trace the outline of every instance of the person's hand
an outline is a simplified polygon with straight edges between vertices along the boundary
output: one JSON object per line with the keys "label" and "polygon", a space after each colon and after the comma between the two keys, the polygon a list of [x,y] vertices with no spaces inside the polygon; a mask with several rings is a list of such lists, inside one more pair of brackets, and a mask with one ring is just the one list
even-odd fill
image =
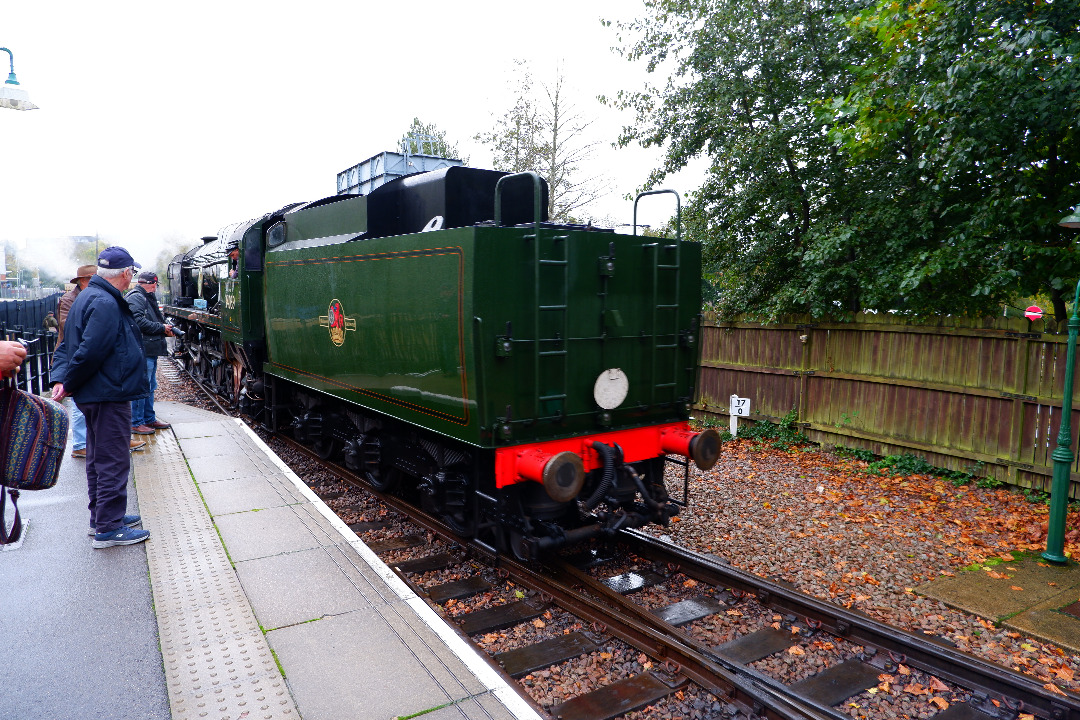
{"label": "person's hand", "polygon": [[12,341],[0,341],[0,374],[6,377],[14,373],[22,363],[26,356],[26,349],[21,343]]}
{"label": "person's hand", "polygon": [[62,401],[67,395],[63,383],[59,383],[54,385],[52,389],[52,399],[57,402]]}
{"label": "person's hand", "polygon": [[171,325],[165,325],[164,328],[165,335],[168,337],[173,337],[175,336],[173,332],[172,331],[173,329]]}

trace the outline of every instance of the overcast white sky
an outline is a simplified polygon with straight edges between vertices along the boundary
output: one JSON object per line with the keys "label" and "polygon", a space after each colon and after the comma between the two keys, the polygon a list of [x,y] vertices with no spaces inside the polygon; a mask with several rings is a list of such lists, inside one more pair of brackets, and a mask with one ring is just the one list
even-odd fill
{"label": "overcast white sky", "polygon": [[[655,151],[609,149],[625,118],[595,102],[598,94],[643,87],[645,72],[611,52],[616,33],[599,19],[629,19],[643,14],[640,0],[549,0],[540,3],[428,2],[193,0],[177,3],[54,0],[5,4],[0,21],[0,46],[13,50],[17,77],[39,110],[20,112],[0,109],[0,241],[14,242],[45,262],[69,264],[50,248],[49,237],[98,234],[104,240],[127,247],[141,263],[152,262],[165,240],[198,238],[283,205],[335,194],[336,173],[381,151],[393,149],[415,115],[442,128],[474,166],[490,167],[490,153],[470,139],[489,129],[510,104],[509,85],[514,58],[528,59],[538,80],[552,79],[560,59],[578,110],[593,118],[598,146],[590,170],[613,178],[612,192],[592,213],[630,223],[633,205],[620,197],[640,185],[659,155]],[[639,222],[661,223],[673,210],[662,197],[640,207]],[[690,174],[669,184],[684,196],[698,181]]]}

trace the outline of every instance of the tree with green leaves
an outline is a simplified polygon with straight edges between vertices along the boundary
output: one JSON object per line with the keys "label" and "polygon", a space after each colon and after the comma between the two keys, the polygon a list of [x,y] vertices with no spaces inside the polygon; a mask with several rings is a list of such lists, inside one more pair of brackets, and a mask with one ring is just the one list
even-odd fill
{"label": "tree with green leaves", "polygon": [[451,159],[461,159],[457,145],[449,143],[446,139],[446,132],[440,129],[433,123],[425,123],[415,116],[409,128],[399,141],[399,146],[410,154],[422,154]]}
{"label": "tree with green leaves", "polygon": [[1080,271],[1074,236],[1056,223],[1080,198],[1080,133],[1075,122],[1080,113],[1080,3],[1038,0],[927,0],[905,5],[880,0],[844,19],[854,41],[870,48],[849,91],[829,105],[836,120],[832,134],[854,163],[911,165],[910,184],[896,183],[897,189],[919,198],[921,224],[900,226],[895,231],[922,241],[903,279],[904,289],[958,283],[988,311],[1013,296],[1049,295],[1058,320],[1066,319],[1065,302]]}
{"label": "tree with green leaves", "polygon": [[510,172],[536,171],[548,183],[548,217],[555,222],[577,221],[589,205],[606,193],[604,182],[595,175],[583,175],[584,167],[597,144],[584,138],[591,121],[583,115],[572,100],[562,71],[558,70],[552,84],[536,83],[526,62],[517,60],[515,72],[514,102],[491,131],[477,135],[475,139],[493,149],[495,169]]}
{"label": "tree with green leaves", "polygon": [[[618,25],[626,57],[647,60],[649,71],[669,77],[639,92],[621,92],[610,102],[637,115],[619,141],[665,148],[664,162],[646,179],[648,188],[701,154],[712,160],[704,185],[691,196],[686,213],[688,236],[704,242],[710,275],[718,290],[716,306],[726,316],[747,312],[767,317],[798,311],[826,317],[868,308],[922,314],[997,314],[1002,301],[1038,287],[1059,288],[1074,269],[1071,250],[1061,245],[1053,214],[1077,199],[1076,135],[1058,121],[1075,116],[1076,100],[1075,19],[1071,39],[1056,40],[1042,26],[1026,47],[1003,11],[1013,5],[1002,0],[926,0],[916,5],[855,3],[867,11],[850,16],[852,4],[829,0],[647,0],[648,18]],[[1060,108],[1036,124],[1036,109],[1056,92]],[[1021,138],[1028,150],[1010,166],[1003,161],[1020,148]],[[1048,43],[1033,59],[1030,43]],[[924,110],[916,98],[938,98]],[[1064,33],[1068,23],[1056,22],[1054,33]]]}
{"label": "tree with green leaves", "polygon": [[[629,44],[621,52],[630,60],[647,60],[648,71],[664,79],[637,92],[623,91],[607,102],[635,114],[635,122],[624,130],[618,143],[664,148],[663,163],[646,178],[645,190],[704,154],[711,160],[703,186],[690,196],[684,216],[688,238],[703,241],[709,277],[718,286],[717,307],[725,316],[749,312],[768,317],[797,310],[824,313],[865,306],[865,290],[855,281],[869,261],[857,235],[842,232],[849,197],[857,195],[861,178],[854,176],[822,129],[812,100],[841,93],[850,81],[846,58],[838,49],[845,34],[833,19],[841,4],[830,0],[771,0],[723,2],[716,0],[648,0],[648,17],[619,25],[619,41]],[[822,242],[824,229],[838,229]]]}

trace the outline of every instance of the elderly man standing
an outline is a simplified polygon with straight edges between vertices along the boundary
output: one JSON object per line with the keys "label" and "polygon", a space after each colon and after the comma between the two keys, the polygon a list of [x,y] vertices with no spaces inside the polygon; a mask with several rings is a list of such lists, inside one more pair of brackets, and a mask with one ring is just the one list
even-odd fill
{"label": "elderly man standing", "polygon": [[[97,269],[97,265],[85,265],[79,267],[75,277],[70,281],[75,287],[60,298],[58,309],[58,335],[56,345],[58,349],[63,340],[65,323],[73,303],[80,292],[85,289],[91,277],[95,276]],[[73,439],[73,448],[71,457],[75,459],[86,459],[86,422],[82,412],[73,401],[70,408],[70,416]],[[129,442],[129,449],[133,451],[146,447],[146,440],[132,438]]]}
{"label": "elderly man standing", "polygon": [[142,522],[138,515],[126,515],[128,477],[130,469],[129,441],[130,435],[131,401],[145,397],[149,392],[140,332],[129,307],[122,294],[130,285],[138,265],[124,248],[113,246],[102,251],[98,258],[98,269],[71,307],[64,330],[64,339],[56,350],[52,372],[53,399],[58,401],[69,395],[73,396],[87,423],[87,477],[91,525],[95,531],[93,548],[139,543],[147,539],[150,533],[136,527]]}
{"label": "elderly man standing", "polygon": [[144,271],[138,275],[137,286],[126,295],[126,299],[142,334],[146,371],[149,383],[150,393],[145,399],[132,401],[132,434],[151,435],[157,430],[170,428],[170,423],[157,420],[154,408],[154,393],[157,387],[156,371],[158,357],[168,355],[165,337],[173,337],[172,326],[166,324],[157,303],[156,296],[158,277],[153,271]]}

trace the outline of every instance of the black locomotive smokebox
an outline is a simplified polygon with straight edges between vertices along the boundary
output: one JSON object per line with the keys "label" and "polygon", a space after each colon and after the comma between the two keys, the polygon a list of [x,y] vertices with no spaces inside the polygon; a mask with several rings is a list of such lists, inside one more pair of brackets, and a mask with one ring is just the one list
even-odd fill
{"label": "black locomotive smokebox", "polygon": [[[428,227],[432,229],[466,227],[494,219],[495,211],[494,201],[496,183],[508,173],[467,167],[454,166],[434,171],[401,177],[374,190],[368,196],[368,231],[364,237],[382,237],[419,232]],[[501,197],[503,226],[535,221],[533,180],[526,175],[504,182]],[[547,185],[541,180],[541,221],[547,220]]]}

